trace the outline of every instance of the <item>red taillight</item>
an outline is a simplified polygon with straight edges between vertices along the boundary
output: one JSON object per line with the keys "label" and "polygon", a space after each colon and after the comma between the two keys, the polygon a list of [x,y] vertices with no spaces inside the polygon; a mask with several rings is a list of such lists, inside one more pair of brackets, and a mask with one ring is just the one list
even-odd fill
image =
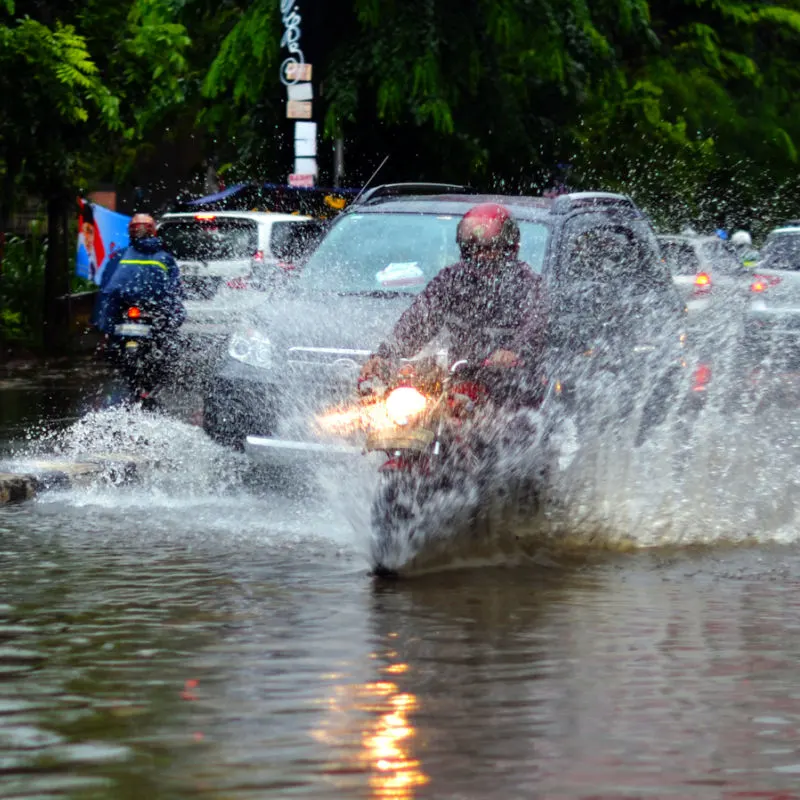
{"label": "red taillight", "polygon": [[284,261],[278,261],[276,265],[278,268],[286,272],[292,272],[297,271],[298,267],[294,264]]}
{"label": "red taillight", "polygon": [[780,277],[774,276],[755,275],[753,282],[750,287],[750,291],[758,293],[763,292],[772,287],[778,285],[781,281]]}
{"label": "red taillight", "polygon": [[195,220],[206,221],[216,220],[216,215],[208,213],[199,213],[195,215]]}
{"label": "red taillight", "polygon": [[260,251],[255,252],[252,258],[253,261],[258,262],[263,262],[264,260],[264,255],[263,251],[258,250]]}
{"label": "red taillight", "polygon": [[141,309],[137,307],[129,307],[127,311],[127,317],[130,319],[137,319],[141,318],[142,314]]}
{"label": "red taillight", "polygon": [[696,275],[694,282],[694,295],[695,297],[707,295],[712,289],[711,279],[708,273],[702,272]]}
{"label": "red taillight", "polygon": [[248,289],[249,285],[248,281],[244,278],[233,278],[225,283],[227,287],[233,289]]}
{"label": "red taillight", "polygon": [[711,367],[707,364],[701,363],[696,367],[693,378],[692,392],[701,392],[705,391],[711,379]]}

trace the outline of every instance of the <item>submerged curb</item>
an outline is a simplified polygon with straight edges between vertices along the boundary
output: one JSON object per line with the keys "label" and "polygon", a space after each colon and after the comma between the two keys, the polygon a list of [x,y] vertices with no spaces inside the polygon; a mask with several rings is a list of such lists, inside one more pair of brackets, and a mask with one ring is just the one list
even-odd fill
{"label": "submerged curb", "polygon": [[48,490],[76,488],[105,483],[117,485],[134,481],[140,476],[143,466],[154,466],[151,461],[126,454],[110,453],[95,455],[78,460],[36,459],[0,463],[0,505],[25,502]]}

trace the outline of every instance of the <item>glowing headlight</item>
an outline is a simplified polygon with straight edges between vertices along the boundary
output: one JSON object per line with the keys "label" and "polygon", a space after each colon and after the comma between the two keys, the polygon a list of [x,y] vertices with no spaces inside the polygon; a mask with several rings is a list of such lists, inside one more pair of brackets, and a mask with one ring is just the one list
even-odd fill
{"label": "glowing headlight", "polygon": [[248,329],[234,332],[228,346],[228,353],[233,359],[249,365],[264,369],[271,367],[272,363],[272,344],[268,338],[254,329]]}
{"label": "glowing headlight", "polygon": [[390,419],[397,425],[404,425],[408,423],[410,418],[424,411],[427,404],[427,398],[416,389],[411,387],[399,387],[391,392],[386,400],[386,411]]}

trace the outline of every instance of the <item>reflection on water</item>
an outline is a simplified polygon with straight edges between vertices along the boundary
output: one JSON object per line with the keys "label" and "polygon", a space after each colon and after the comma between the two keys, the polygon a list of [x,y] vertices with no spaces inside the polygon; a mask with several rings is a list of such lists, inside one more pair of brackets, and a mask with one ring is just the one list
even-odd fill
{"label": "reflection on water", "polygon": [[[322,725],[312,733],[316,740],[334,749],[361,738],[361,749],[349,750],[345,756],[352,763],[332,763],[325,771],[333,777],[343,773],[364,772],[368,774],[373,797],[400,800],[416,796],[415,790],[429,782],[419,760],[413,756],[412,749],[415,731],[411,714],[418,709],[418,701],[415,695],[401,691],[394,682],[383,680],[357,685],[338,685],[327,704],[328,713]],[[383,669],[389,675],[403,673],[408,665],[397,663]]]}
{"label": "reflection on water", "polygon": [[196,797],[230,800],[283,796],[310,798],[517,798],[645,798],[796,797],[800,771],[800,696],[796,678],[800,652],[800,559],[794,548],[755,548],[573,557],[556,554],[551,567],[456,571],[405,582],[375,583],[342,539],[336,521],[274,495],[257,500],[240,493],[214,500],[206,483],[176,499],[180,480],[171,474],[168,493],[153,489],[76,491],[0,512],[0,793],[1,797],[155,800]]}

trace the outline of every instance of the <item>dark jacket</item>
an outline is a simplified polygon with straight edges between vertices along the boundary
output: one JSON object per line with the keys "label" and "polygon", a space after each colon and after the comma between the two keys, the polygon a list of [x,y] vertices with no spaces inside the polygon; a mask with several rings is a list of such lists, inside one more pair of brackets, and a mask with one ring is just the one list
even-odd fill
{"label": "dark jacket", "polygon": [[177,329],[185,320],[185,313],[179,268],[172,255],[166,251],[157,237],[138,240],[124,250],[115,252],[105,267],[92,319],[93,324],[104,333],[112,333],[128,305],[141,305],[159,316],[165,330]]}
{"label": "dark jacket", "polygon": [[386,358],[408,358],[416,353],[445,327],[450,332],[449,361],[466,359],[477,365],[498,349],[512,350],[522,357],[527,372],[539,372],[543,358],[547,320],[543,282],[526,264],[517,260],[511,260],[493,272],[471,262],[459,262],[438,273],[400,318],[390,338],[379,347],[377,355]]}

